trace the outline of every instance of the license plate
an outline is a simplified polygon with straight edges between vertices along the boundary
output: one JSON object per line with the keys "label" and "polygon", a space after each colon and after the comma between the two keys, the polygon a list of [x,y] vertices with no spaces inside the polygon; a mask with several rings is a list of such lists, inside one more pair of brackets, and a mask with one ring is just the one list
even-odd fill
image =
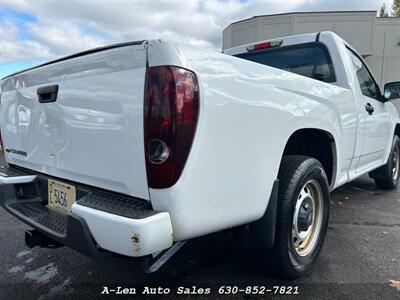
{"label": "license plate", "polygon": [[65,213],[71,213],[71,206],[76,200],[76,190],[74,186],[57,181],[49,179],[48,182],[48,208],[55,209],[61,211]]}

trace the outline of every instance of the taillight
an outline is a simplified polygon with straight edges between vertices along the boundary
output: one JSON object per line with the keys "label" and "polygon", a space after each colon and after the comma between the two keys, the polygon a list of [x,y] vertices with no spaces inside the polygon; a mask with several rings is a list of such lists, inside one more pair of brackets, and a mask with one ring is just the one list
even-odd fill
{"label": "taillight", "polygon": [[192,72],[178,67],[170,66],[161,66],[157,67],[148,67],[146,76],[144,103],[144,135],[147,175],[149,187],[156,188],[166,188],[174,185],[179,178],[181,174],[189,154],[195,132],[198,117],[199,105],[199,89],[196,75]]}

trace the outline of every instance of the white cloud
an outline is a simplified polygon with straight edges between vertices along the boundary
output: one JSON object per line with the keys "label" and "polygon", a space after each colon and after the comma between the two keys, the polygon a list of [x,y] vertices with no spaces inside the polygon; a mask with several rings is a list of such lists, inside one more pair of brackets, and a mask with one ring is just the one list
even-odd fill
{"label": "white cloud", "polygon": [[18,38],[19,32],[19,28],[11,22],[5,21],[0,24],[0,59],[2,63],[31,60],[45,59],[51,56],[51,52],[49,47],[34,40],[21,40]]}
{"label": "white cloud", "polygon": [[[36,16],[37,20],[26,24],[26,30],[30,35],[29,40],[21,41],[18,37],[18,27],[8,24],[7,31],[3,30],[1,45],[8,61],[29,58],[29,54],[34,58],[40,58],[48,56],[61,55],[97,46],[106,43],[153,38],[161,38],[177,42],[186,43],[202,47],[221,48],[222,30],[232,22],[257,15],[295,11],[322,10],[364,10],[379,9],[382,2],[387,0],[252,0],[245,1],[233,0],[195,0],[147,1],[143,0],[127,1],[95,1],[87,0],[83,1],[75,0],[66,1],[56,0],[49,1],[7,0],[0,0],[0,10],[3,8]],[[25,47],[30,46],[29,52]]]}
{"label": "white cloud", "polygon": [[82,32],[78,27],[71,23],[63,22],[56,25],[39,23],[40,24],[31,24],[28,26],[28,30],[33,40],[37,41],[51,48],[56,53],[61,53],[72,52],[78,50],[92,48],[107,42],[104,39]]}

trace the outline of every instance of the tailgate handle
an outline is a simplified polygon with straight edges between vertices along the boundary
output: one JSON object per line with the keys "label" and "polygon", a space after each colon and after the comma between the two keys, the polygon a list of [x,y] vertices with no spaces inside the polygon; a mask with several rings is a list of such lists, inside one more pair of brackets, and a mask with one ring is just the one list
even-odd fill
{"label": "tailgate handle", "polygon": [[48,86],[44,86],[37,89],[37,91],[38,99],[40,103],[44,103],[55,102],[57,98],[58,92],[58,85],[50,85]]}

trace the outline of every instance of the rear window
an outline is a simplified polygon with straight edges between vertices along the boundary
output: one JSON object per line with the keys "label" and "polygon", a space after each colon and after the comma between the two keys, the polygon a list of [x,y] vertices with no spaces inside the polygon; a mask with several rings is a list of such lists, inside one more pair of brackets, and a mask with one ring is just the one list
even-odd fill
{"label": "rear window", "polygon": [[265,65],[273,67],[291,72],[318,80],[329,83],[337,81],[336,79],[332,63],[329,53],[325,46],[319,43],[308,43],[298,45],[275,48],[254,52],[245,53],[237,55],[238,57]]}

